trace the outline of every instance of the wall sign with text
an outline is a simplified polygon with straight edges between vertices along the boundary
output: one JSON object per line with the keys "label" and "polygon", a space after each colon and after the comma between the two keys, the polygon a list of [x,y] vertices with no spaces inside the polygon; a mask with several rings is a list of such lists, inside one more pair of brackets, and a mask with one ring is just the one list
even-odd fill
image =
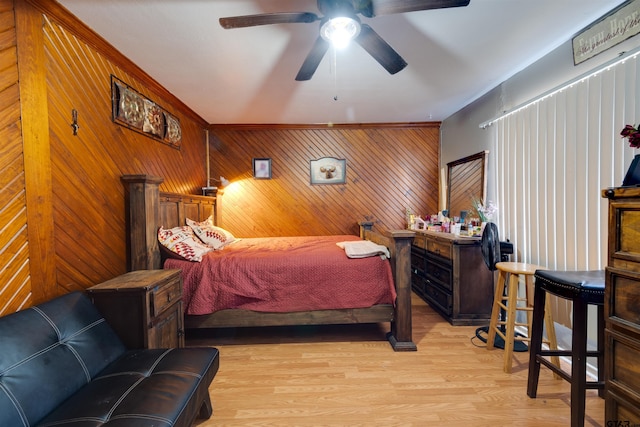
{"label": "wall sign with text", "polygon": [[616,45],[636,35],[640,32],[640,0],[629,0],[610,12],[600,19],[578,33],[572,40],[574,63],[576,65],[591,58]]}

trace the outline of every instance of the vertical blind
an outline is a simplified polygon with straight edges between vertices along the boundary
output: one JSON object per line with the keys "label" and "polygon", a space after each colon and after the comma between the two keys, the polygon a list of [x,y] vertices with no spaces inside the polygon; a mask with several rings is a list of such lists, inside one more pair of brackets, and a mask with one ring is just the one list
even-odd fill
{"label": "vertical blind", "polygon": [[490,168],[494,175],[496,202],[499,211],[497,223],[502,240],[508,238],[514,245],[516,261],[532,263],[559,270],[588,270],[605,269],[607,252],[607,200],[601,198],[601,190],[608,187],[620,186],[635,152],[619,134],[626,124],[636,125],[640,122],[640,81],[639,52],[608,64],[591,73],[539,97],[491,122],[494,135],[494,146],[491,154],[495,167]]}

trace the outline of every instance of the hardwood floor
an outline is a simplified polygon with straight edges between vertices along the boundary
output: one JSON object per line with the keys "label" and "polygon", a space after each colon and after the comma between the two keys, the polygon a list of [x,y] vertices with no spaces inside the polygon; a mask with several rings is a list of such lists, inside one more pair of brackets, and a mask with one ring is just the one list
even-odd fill
{"label": "hardwood floor", "polygon": [[[528,352],[515,353],[512,375],[502,372],[502,350],[485,350],[484,343],[474,338],[476,327],[451,326],[415,295],[413,301],[413,337],[418,346],[418,352],[396,353],[383,337],[389,325],[361,325],[322,327],[300,327],[226,330],[214,337],[211,331],[188,331],[187,345],[214,345],[220,350],[220,369],[210,388],[214,412],[210,420],[196,422],[197,426],[459,426],[475,427],[518,426],[570,426],[569,382],[554,379],[549,370],[542,367],[537,399],[526,396]],[[604,402],[594,389],[587,392],[585,426],[604,426]]]}

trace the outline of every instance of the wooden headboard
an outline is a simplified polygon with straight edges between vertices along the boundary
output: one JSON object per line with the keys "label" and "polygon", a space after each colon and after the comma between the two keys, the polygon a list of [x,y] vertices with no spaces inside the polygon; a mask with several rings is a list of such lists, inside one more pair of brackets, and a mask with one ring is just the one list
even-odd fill
{"label": "wooden headboard", "polygon": [[202,221],[213,215],[215,224],[217,223],[216,204],[216,198],[207,196],[177,194],[158,191],[164,178],[146,175],[124,175],[121,179],[125,184],[127,220],[127,267],[128,271],[162,268],[160,251],[157,238],[157,232],[161,225],[166,228],[186,225],[185,219],[189,218],[198,221]]}

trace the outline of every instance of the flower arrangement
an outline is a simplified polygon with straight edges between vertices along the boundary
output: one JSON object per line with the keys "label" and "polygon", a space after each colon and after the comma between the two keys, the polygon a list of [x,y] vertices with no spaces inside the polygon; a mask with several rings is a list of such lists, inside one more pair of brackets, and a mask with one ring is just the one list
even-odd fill
{"label": "flower arrangement", "polygon": [[482,222],[490,222],[498,210],[497,206],[490,200],[485,206],[479,199],[474,199],[472,201],[474,209],[477,213],[479,217]]}
{"label": "flower arrangement", "polygon": [[640,131],[637,126],[635,127],[631,125],[626,125],[620,134],[623,138],[627,138],[629,142],[629,146],[633,148],[640,148]]}

